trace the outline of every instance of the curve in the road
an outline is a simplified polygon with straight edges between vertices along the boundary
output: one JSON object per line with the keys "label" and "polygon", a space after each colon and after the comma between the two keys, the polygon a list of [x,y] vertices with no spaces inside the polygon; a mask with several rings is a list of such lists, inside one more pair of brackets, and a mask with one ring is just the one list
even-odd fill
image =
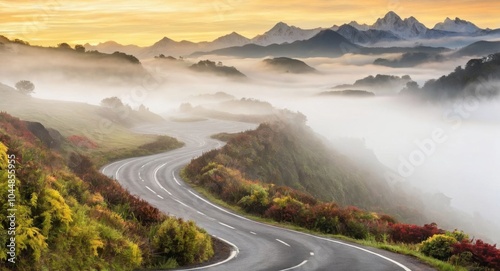
{"label": "curve in the road", "polygon": [[209,138],[210,135],[221,132],[237,132],[255,128],[255,125],[224,121],[208,120],[191,123],[182,123],[168,122],[163,125],[138,127],[137,132],[172,135],[187,144],[182,148],[161,154],[127,159],[109,164],[100,170],[105,174],[115,178],[127,189],[166,213],[194,221],[212,235],[232,245],[234,249],[231,257],[222,262],[190,270],[271,270],[275,271],[296,270],[367,270],[382,271],[402,270],[407,271],[434,270],[411,258],[381,250],[357,245],[282,228],[253,221],[229,211],[208,201],[183,183],[179,175],[179,170],[193,158],[205,152],[223,146],[222,142]]}

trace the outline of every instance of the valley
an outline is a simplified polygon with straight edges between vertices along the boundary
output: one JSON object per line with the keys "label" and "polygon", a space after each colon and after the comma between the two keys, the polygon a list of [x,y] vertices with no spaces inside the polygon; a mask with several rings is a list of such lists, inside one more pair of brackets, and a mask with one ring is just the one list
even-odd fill
{"label": "valley", "polygon": [[[321,0],[294,5],[241,1],[166,3],[148,0],[141,3],[91,1],[88,6],[70,1],[36,5],[26,2],[26,6],[8,0],[0,3],[6,13],[0,18],[0,205],[5,206],[0,214],[0,270],[282,270],[496,270],[500,268],[499,198],[500,122],[500,21],[491,12],[497,9],[497,3],[457,3],[452,7],[439,0],[431,10],[423,3],[404,0],[392,5],[358,2],[345,5]],[[17,198],[16,223],[7,211],[11,196]],[[60,257],[67,250],[72,257]]]}

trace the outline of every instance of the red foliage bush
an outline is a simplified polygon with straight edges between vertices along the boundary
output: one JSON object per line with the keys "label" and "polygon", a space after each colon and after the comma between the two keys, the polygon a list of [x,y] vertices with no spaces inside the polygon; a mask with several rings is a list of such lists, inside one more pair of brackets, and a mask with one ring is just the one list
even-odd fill
{"label": "red foliage bush", "polygon": [[443,234],[445,231],[438,228],[437,224],[433,223],[429,224],[425,224],[423,227],[421,226],[410,224],[404,224],[399,223],[391,225],[390,233],[391,237],[394,242],[398,242],[414,244],[419,243],[423,241],[436,234]]}
{"label": "red foliage bush", "polygon": [[474,263],[478,264],[485,267],[492,268],[495,270],[500,270],[500,250],[496,248],[496,245],[492,245],[484,242],[481,240],[472,241],[464,239],[460,242],[453,245],[453,255],[459,255],[465,252],[469,252],[473,255],[472,259]]}
{"label": "red foliage bush", "polygon": [[4,130],[6,135],[13,136],[18,136],[34,145],[36,138],[28,129],[25,122],[4,112],[0,112],[0,127]]}
{"label": "red foliage bush", "polygon": [[88,158],[81,155],[71,154],[69,166],[73,172],[89,185],[89,189],[94,193],[99,192],[108,204],[112,206],[122,205],[125,206],[129,206],[130,216],[137,219],[142,225],[149,225],[153,223],[160,222],[164,219],[164,215],[159,210],[148,203],[132,195],[121,186],[114,180],[98,172]]}

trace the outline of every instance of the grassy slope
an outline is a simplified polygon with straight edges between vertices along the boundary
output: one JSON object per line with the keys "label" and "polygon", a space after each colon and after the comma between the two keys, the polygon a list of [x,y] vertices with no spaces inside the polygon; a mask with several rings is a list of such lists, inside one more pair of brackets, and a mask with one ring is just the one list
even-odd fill
{"label": "grassy slope", "polygon": [[[217,180],[226,178],[224,174],[220,175],[214,170],[209,170],[209,163],[214,162],[235,170],[235,175],[229,175],[229,183],[242,181],[242,186],[234,189],[239,192],[251,183],[244,177],[254,180],[292,186],[296,188],[314,193],[315,189],[309,185],[316,185],[325,192],[334,192],[334,197],[348,194],[350,198],[344,198],[350,204],[354,205],[358,202],[364,205],[368,202],[381,204],[378,208],[389,210],[393,209],[388,202],[378,201],[377,195],[369,195],[370,191],[377,192],[370,189],[363,189],[363,184],[369,187],[366,177],[371,177],[358,170],[341,156],[335,156],[333,161],[336,165],[330,164],[334,171],[324,171],[324,163],[333,163],[325,154],[324,149],[318,148],[321,144],[312,138],[309,132],[299,127],[282,126],[278,125],[262,125],[256,130],[233,135],[224,134],[213,136],[224,141],[229,140],[228,144],[220,150],[207,153],[200,158],[194,160],[183,172],[183,178],[189,182],[193,187],[213,201],[255,220],[296,230],[323,235],[315,229],[301,227],[293,223],[283,221],[279,223],[268,217],[267,210],[264,215],[253,212],[251,215],[241,204],[241,200],[230,201],[222,198],[227,194],[213,194],[214,187],[208,182],[201,180],[211,176]],[[342,235],[325,235],[329,237],[339,238],[415,257],[435,267],[439,270],[466,270],[460,267],[428,257],[419,252],[417,246],[398,243],[388,242],[368,233],[362,240],[356,240]],[[394,194],[385,190],[386,199],[391,199],[393,204],[397,205]],[[328,186],[324,174],[333,178],[333,191]],[[299,178],[304,174],[299,171],[309,169],[305,178]],[[204,167],[198,175],[192,170]],[[272,205],[276,198],[267,201]],[[271,194],[271,188],[263,188]],[[342,182],[351,182],[352,187]],[[335,191],[339,187],[347,190]],[[200,175],[207,169],[207,174]],[[266,154],[266,150],[274,150]],[[238,177],[239,172],[244,178]],[[287,164],[288,159],[293,163]],[[338,171],[338,167],[344,168]],[[202,186],[206,182],[207,187]],[[300,210],[297,215],[300,216]]]}
{"label": "grassy slope", "polygon": [[[97,164],[101,165],[112,160],[133,155],[145,155],[170,150],[183,145],[175,140],[167,141],[164,137],[160,139],[154,135],[140,135],[131,132],[128,126],[140,121],[161,121],[160,117],[155,115],[142,116],[137,113],[127,113],[123,115],[119,112],[109,112],[100,107],[83,103],[37,99],[20,94],[8,86],[0,85],[0,110],[22,119],[39,122],[48,127],[56,129],[65,137],[74,135],[85,136],[97,144],[97,148],[91,149],[79,148],[78,150],[92,157]],[[159,144],[156,149],[138,151],[137,147],[159,141],[164,145]],[[74,150],[75,146],[66,146]]]}
{"label": "grassy slope", "polygon": [[408,213],[399,206],[405,204],[405,197],[394,191],[388,186],[383,177],[359,167],[355,162],[329,148],[321,141],[315,135],[309,128],[302,124],[285,124],[285,122],[278,122],[272,125],[262,125],[256,130],[243,133],[234,136],[229,140],[228,145],[221,150],[216,157],[217,162],[241,171],[248,179],[288,186],[306,192],[323,201],[334,201],[341,205],[352,205],[375,211],[382,211],[403,218],[416,216],[411,219],[419,219],[411,209]]}
{"label": "grassy slope", "polygon": [[[191,223],[166,216],[143,200],[131,195],[116,182],[99,173],[87,158],[72,154],[69,160],[64,159],[59,153],[46,147],[29,131],[25,123],[2,112],[0,119],[0,196],[7,199],[8,163],[14,164],[16,180],[15,188],[16,202],[16,246],[17,260],[15,264],[10,264],[6,260],[7,201],[0,201],[0,224],[0,270],[130,270],[147,267],[172,267],[181,264],[198,263],[207,259],[213,254],[210,243],[210,236]],[[7,154],[16,156],[15,162],[7,162]],[[192,244],[187,247],[184,243]],[[191,240],[194,235],[197,239]]]}

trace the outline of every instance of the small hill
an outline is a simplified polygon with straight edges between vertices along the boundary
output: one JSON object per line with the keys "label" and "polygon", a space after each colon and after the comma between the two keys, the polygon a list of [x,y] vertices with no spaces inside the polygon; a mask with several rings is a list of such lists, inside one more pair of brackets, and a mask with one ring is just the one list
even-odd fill
{"label": "small hill", "polygon": [[412,92],[427,99],[436,100],[444,100],[468,97],[473,97],[483,99],[487,99],[499,94],[498,83],[500,79],[500,53],[496,53],[482,58],[469,60],[463,69],[460,65],[454,71],[435,80],[430,80],[425,83],[421,90],[413,90]]}
{"label": "small hill", "polygon": [[200,172],[202,168],[212,163],[221,164],[230,169],[239,171],[244,178],[278,186],[287,186],[309,194],[319,200],[326,201],[333,201],[342,206],[349,205],[375,210],[381,210],[405,219],[411,216],[414,221],[418,220],[417,210],[399,209],[408,198],[401,194],[395,193],[382,176],[362,168],[345,156],[336,151],[327,145],[313,133],[311,129],[304,124],[305,119],[288,115],[283,118],[261,125],[255,130],[237,134],[231,136],[226,146],[218,150],[212,151],[196,159],[186,169],[193,177]]}
{"label": "small hill", "polygon": [[306,73],[313,73],[318,71],[311,67],[304,62],[296,59],[284,57],[278,57],[276,58],[264,59],[263,62],[266,66],[278,72],[287,73],[301,74]]}
{"label": "small hill", "polygon": [[442,61],[445,59],[442,55],[437,53],[417,52],[409,52],[403,53],[400,57],[393,59],[389,59],[379,58],[375,60],[373,64],[378,65],[396,68],[409,67],[413,67],[422,64],[430,62],[435,62]]}
{"label": "small hill", "polygon": [[[101,159],[109,158],[119,150],[134,149],[138,146],[157,141],[157,136],[147,135],[138,135],[131,132],[130,128],[136,125],[146,123],[159,123],[165,120],[162,117],[151,112],[143,107],[135,110],[126,105],[111,107],[97,106],[83,103],[40,99],[21,94],[16,90],[0,83],[0,112],[6,112],[17,117],[41,124],[46,127],[57,129],[64,138],[74,139],[73,146],[87,147],[85,152]],[[33,128],[32,132],[36,134],[38,124],[33,124],[28,126]],[[57,142],[58,133],[52,133],[55,142]],[[171,146],[179,146],[177,142]],[[47,142],[51,140],[47,136]],[[98,162],[105,162],[104,159]]]}
{"label": "small hill", "polygon": [[231,67],[222,65],[222,63],[216,63],[212,61],[208,60],[202,60],[197,63],[190,66],[190,69],[197,72],[211,73],[220,76],[228,77],[233,78],[246,78],[246,76],[235,68],[236,67]]}
{"label": "small hill", "polygon": [[194,107],[189,103],[182,104],[180,107],[180,112],[184,114],[188,114],[194,117],[210,118],[255,123],[260,123],[275,119],[275,115],[279,112],[270,103],[254,99],[247,98],[243,98],[238,100],[236,99],[226,100],[214,103],[202,103]]}
{"label": "small hill", "polygon": [[395,93],[401,90],[408,82],[412,81],[409,75],[405,75],[400,77],[398,76],[386,75],[378,74],[375,76],[371,75],[361,79],[355,81],[354,84],[347,84],[339,85],[332,88],[334,89],[343,90],[350,89],[363,90],[372,92],[376,94],[380,94]]}
{"label": "small hill", "polygon": [[500,52],[500,41],[478,41],[462,48],[455,53],[454,55],[459,57],[464,56],[483,56],[498,53]]}
{"label": "small hill", "polygon": [[115,52],[108,54],[95,51],[89,51],[73,49],[68,44],[57,47],[51,47],[31,46],[21,41],[10,41],[0,46],[0,56],[2,59],[2,64],[0,67],[0,80],[7,80],[36,77],[33,74],[40,80],[54,81],[56,79],[66,82],[73,82],[98,83],[115,86],[119,85],[142,84],[145,77],[150,75],[144,68],[141,63],[136,57],[120,52]]}

